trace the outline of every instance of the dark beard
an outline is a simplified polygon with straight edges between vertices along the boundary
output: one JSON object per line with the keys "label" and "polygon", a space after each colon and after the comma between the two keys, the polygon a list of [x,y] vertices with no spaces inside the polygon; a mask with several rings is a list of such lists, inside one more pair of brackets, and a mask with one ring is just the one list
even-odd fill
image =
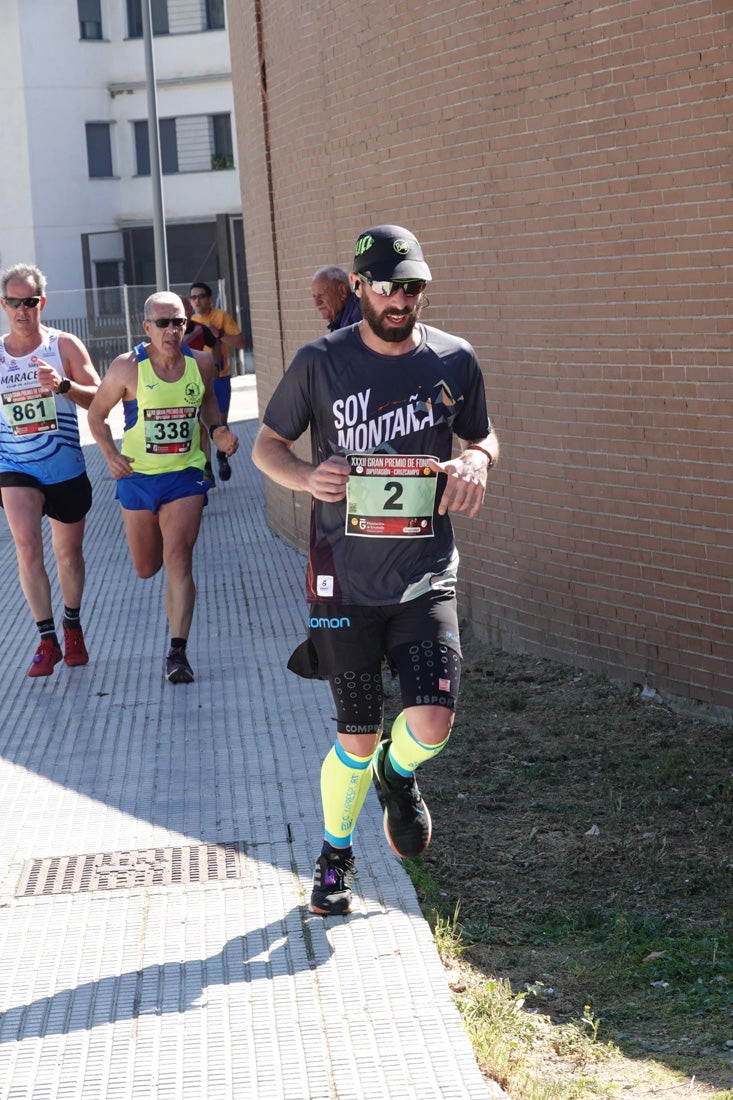
{"label": "dark beard", "polygon": [[361,298],[362,316],[377,337],[386,342],[400,342],[408,338],[412,333],[421,313],[423,302],[421,295],[413,308],[404,314],[404,323],[397,328],[389,326],[382,319],[384,312],[397,312],[389,309],[378,312],[364,294]]}

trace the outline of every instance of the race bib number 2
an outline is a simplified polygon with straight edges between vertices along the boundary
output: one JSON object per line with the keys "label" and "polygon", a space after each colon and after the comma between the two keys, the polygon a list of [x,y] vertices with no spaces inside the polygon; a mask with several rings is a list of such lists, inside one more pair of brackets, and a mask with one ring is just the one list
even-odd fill
{"label": "race bib number 2", "polygon": [[46,434],[57,430],[58,426],[55,398],[52,392],[36,387],[2,393],[2,409],[14,436],[21,437],[42,433]]}
{"label": "race bib number 2", "polygon": [[348,454],[347,459],[352,467],[347,484],[346,535],[383,538],[433,537],[433,518],[438,477],[427,465],[429,456],[368,454]]}

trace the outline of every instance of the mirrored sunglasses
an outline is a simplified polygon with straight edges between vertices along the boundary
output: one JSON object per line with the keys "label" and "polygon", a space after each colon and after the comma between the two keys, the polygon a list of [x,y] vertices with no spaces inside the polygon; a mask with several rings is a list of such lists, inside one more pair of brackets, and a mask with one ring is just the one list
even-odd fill
{"label": "mirrored sunglasses", "polygon": [[390,297],[396,293],[401,289],[407,297],[414,297],[421,293],[426,289],[427,283],[425,280],[398,280],[394,281],[386,280],[376,280],[359,273],[357,273],[359,279],[366,283],[375,293],[385,297]]}
{"label": "mirrored sunglasses", "polygon": [[34,296],[30,297],[21,298],[13,297],[4,297],[5,304],[11,308],[16,309],[22,305],[30,309],[36,308],[39,304],[41,300],[41,296]]}
{"label": "mirrored sunglasses", "polygon": [[162,330],[163,329],[172,326],[177,329],[183,328],[187,323],[187,318],[175,317],[171,318],[159,318],[152,320],[147,322]]}

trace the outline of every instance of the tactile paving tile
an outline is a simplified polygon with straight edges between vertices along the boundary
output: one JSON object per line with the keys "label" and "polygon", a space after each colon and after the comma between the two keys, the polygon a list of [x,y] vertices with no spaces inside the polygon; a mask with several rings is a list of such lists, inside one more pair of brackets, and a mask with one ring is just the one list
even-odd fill
{"label": "tactile paving tile", "polygon": [[[211,491],[196,551],[197,608],[188,648],[197,680],[177,687],[163,682],[163,660],[167,644],[162,573],[145,583],[133,575],[106,465],[95,447],[85,450],[95,493],[85,539],[87,582],[82,615],[91,661],[81,670],[59,666],[48,680],[25,677],[35,645],[33,624],[17,583],[13,542],[0,534],[0,565],[5,577],[5,630],[0,645],[5,693],[0,756],[0,1100],[240,1100],[440,1100],[504,1096],[478,1070],[427,925],[403,867],[384,843],[377,799],[368,799],[357,832],[357,876],[353,914],[325,920],[307,912],[313,862],[321,843],[319,763],[334,738],[335,724],[327,686],[285,673],[286,657],[304,636],[303,558],[271,535],[265,523],[260,478],[248,458],[255,431],[253,378],[235,379],[232,420],[242,440],[230,483]],[[247,855],[234,878],[212,864],[205,874],[183,873],[180,862],[229,844]],[[53,864],[64,888],[26,892],[32,867],[42,877]]]}

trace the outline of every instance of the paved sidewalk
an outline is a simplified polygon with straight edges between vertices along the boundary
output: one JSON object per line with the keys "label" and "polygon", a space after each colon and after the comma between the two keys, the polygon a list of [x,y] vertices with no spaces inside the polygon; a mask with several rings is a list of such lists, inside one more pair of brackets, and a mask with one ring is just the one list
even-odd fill
{"label": "paved sidewalk", "polygon": [[[184,1098],[188,1100],[440,1100],[504,1096],[480,1076],[408,877],[384,841],[376,798],[370,795],[358,827],[355,913],[324,920],[307,912],[313,861],[321,842],[319,763],[335,734],[328,688],[284,672],[286,657],[304,635],[303,558],[275,538],[265,526],[260,477],[248,458],[257,424],[254,375],[234,380],[233,420],[241,442],[231,481],[211,492],[196,553],[197,607],[189,648],[196,683],[173,686],[162,679],[167,639],[162,575],[143,582],[133,575],[106,465],[93,444],[86,451],[95,497],[86,532],[87,586],[81,615],[92,661],[80,670],[60,664],[50,678],[31,680],[25,675],[36,644],[35,629],[19,589],[12,540],[0,519],[0,575],[4,580],[5,614],[0,650],[4,700],[0,755],[0,1100]],[[56,586],[53,603],[59,625],[63,606]]]}

